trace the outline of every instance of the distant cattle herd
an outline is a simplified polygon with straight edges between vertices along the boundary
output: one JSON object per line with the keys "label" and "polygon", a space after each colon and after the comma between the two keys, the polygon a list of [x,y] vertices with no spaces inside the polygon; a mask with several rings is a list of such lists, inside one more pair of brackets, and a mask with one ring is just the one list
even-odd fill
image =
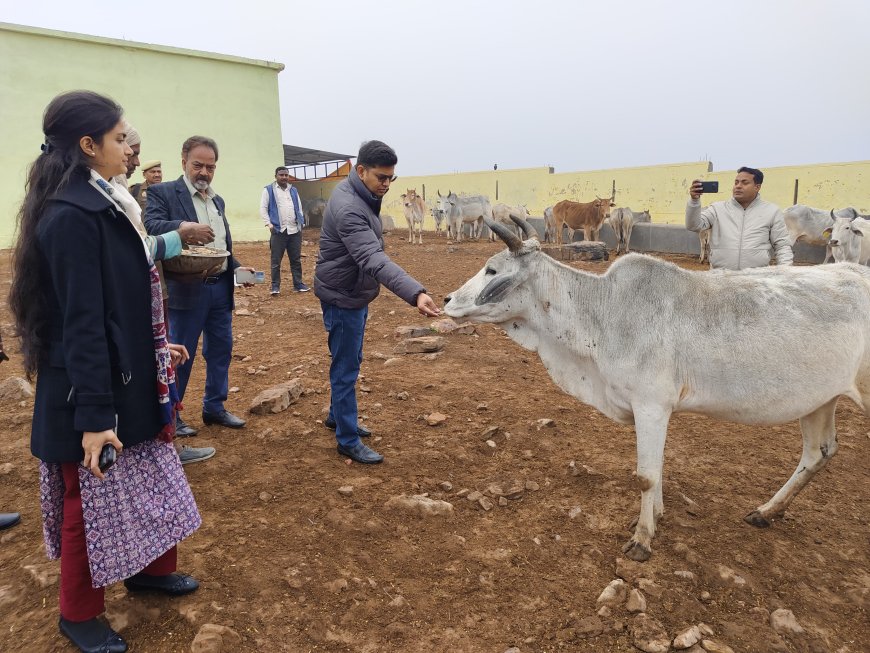
{"label": "distant cattle herd", "polygon": [[[783,210],[786,226],[791,236],[791,245],[799,241],[826,247],[825,264],[832,258],[837,262],[854,262],[867,263],[870,259],[870,239],[863,237],[870,234],[870,215],[862,215],[853,207],[825,210],[797,204]],[[565,229],[571,242],[576,231],[583,230],[584,241],[597,241],[603,226],[607,223],[613,230],[616,242],[615,254],[629,253],[632,230],[638,222],[650,223],[652,219],[649,209],[638,212],[626,207],[616,207],[614,192],[609,198],[597,198],[587,202],[578,202],[566,199],[544,209],[544,227],[543,242],[562,244]],[[492,220],[511,229],[516,228],[510,216],[528,220],[529,212],[526,205],[492,204],[487,196],[458,194],[450,190],[443,196],[439,189],[436,202],[428,208],[435,222],[435,234],[459,242],[465,238],[478,239],[482,236],[485,220]],[[409,230],[408,242],[422,244],[422,227],[427,205],[415,189],[407,189],[403,195],[403,210]],[[710,230],[699,232],[700,262],[709,261]],[[490,231],[491,241],[496,236]]]}

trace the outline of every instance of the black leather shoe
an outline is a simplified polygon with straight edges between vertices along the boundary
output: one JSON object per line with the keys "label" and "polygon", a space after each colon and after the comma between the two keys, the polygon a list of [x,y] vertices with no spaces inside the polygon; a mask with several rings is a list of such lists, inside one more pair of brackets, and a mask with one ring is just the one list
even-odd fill
{"label": "black leather shoe", "polygon": [[125,580],[124,584],[128,591],[156,591],[172,596],[181,596],[192,592],[199,588],[199,583],[189,575],[178,573],[173,573],[163,576],[155,576],[139,573]]}
{"label": "black leather shoe", "polygon": [[176,437],[191,437],[197,435],[198,431],[192,427],[188,425],[178,416],[176,419]]}
{"label": "black leather shoe", "polygon": [[[372,432],[366,427],[361,423],[358,422],[357,427],[357,432],[360,437],[367,437],[371,436]],[[337,425],[335,421],[328,418],[324,420],[324,426],[334,431]]]}
{"label": "black leather shoe", "polygon": [[0,513],[0,530],[12,527],[20,521],[20,513]]}
{"label": "black leather shoe", "polygon": [[61,617],[59,623],[60,632],[84,653],[125,653],[128,649],[127,644],[121,636],[110,627],[98,619],[94,618],[83,622],[72,622]]}
{"label": "black leather shoe", "polygon": [[225,410],[218,413],[212,413],[202,412],[202,418],[205,425],[219,425],[235,429],[239,429],[245,426],[246,421],[232,414]]}
{"label": "black leather shoe", "polygon": [[351,447],[346,447],[342,445],[337,445],[337,450],[339,454],[346,456],[357,462],[364,464],[376,464],[382,462],[384,457],[361,442]]}

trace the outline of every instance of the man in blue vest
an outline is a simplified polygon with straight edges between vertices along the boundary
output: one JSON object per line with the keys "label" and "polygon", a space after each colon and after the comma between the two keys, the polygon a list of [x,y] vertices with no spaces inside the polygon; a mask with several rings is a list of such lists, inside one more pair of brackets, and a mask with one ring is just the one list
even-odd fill
{"label": "man in blue vest", "polygon": [[309,288],[302,280],[301,256],[302,236],[302,229],[304,225],[304,217],[298,192],[289,182],[289,169],[280,165],[275,171],[275,181],[265,186],[261,196],[260,213],[266,227],[270,232],[271,270],[271,295],[277,295],[280,291],[280,270],[284,252],[287,252],[293,279],[293,287],[295,292],[309,292]]}

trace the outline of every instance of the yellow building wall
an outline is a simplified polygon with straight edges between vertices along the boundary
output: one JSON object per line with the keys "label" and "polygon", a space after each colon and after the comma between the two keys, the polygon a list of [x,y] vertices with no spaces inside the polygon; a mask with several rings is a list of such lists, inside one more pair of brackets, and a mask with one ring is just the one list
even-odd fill
{"label": "yellow building wall", "polygon": [[[408,189],[415,189],[424,196],[429,207],[435,206],[438,192],[445,194],[451,190],[458,193],[487,195],[492,203],[503,202],[510,205],[525,204],[532,216],[542,216],[544,209],[562,200],[591,201],[597,196],[609,197],[615,184],[617,206],[650,211],[654,223],[683,224],[689,188],[693,179],[720,181],[720,193],[703,198],[704,204],[729,198],[736,170],[708,172],[710,164],[705,161],[700,162],[551,174],[548,168],[534,168],[409,177],[401,177],[401,152],[397,179],[385,199],[381,213],[391,216],[397,228],[405,226],[400,195]],[[795,178],[798,180],[798,203],[825,209],[851,206],[863,213],[870,213],[870,161],[766,168],[762,196],[783,208],[793,204]],[[319,196],[327,200],[337,181],[299,182],[300,195],[307,199]],[[425,229],[434,230],[434,220],[430,213],[423,224]]]}
{"label": "yellow building wall", "polygon": [[[160,159],[166,181],[181,175],[181,143],[194,133],[209,136],[217,140],[220,155],[213,188],[225,199],[233,237],[237,240],[261,240],[265,233],[258,211],[261,188],[274,178],[274,168],[283,162],[277,74],[284,68],[282,64],[135,43],[0,23],[0,144],[0,246],[12,245],[16,216],[22,199],[27,168],[40,153],[42,114],[52,97],[67,90],[86,89],[109,95],[125,108],[125,116],[142,136],[141,160]],[[138,170],[130,181],[134,183],[143,180]]]}

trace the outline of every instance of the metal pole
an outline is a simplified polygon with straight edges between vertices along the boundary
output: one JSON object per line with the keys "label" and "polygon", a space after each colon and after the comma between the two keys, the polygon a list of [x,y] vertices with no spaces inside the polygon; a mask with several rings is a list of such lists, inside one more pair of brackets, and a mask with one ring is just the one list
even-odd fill
{"label": "metal pole", "polygon": [[793,204],[797,205],[798,193],[799,185],[799,181],[796,177],[794,185],[794,191]]}

